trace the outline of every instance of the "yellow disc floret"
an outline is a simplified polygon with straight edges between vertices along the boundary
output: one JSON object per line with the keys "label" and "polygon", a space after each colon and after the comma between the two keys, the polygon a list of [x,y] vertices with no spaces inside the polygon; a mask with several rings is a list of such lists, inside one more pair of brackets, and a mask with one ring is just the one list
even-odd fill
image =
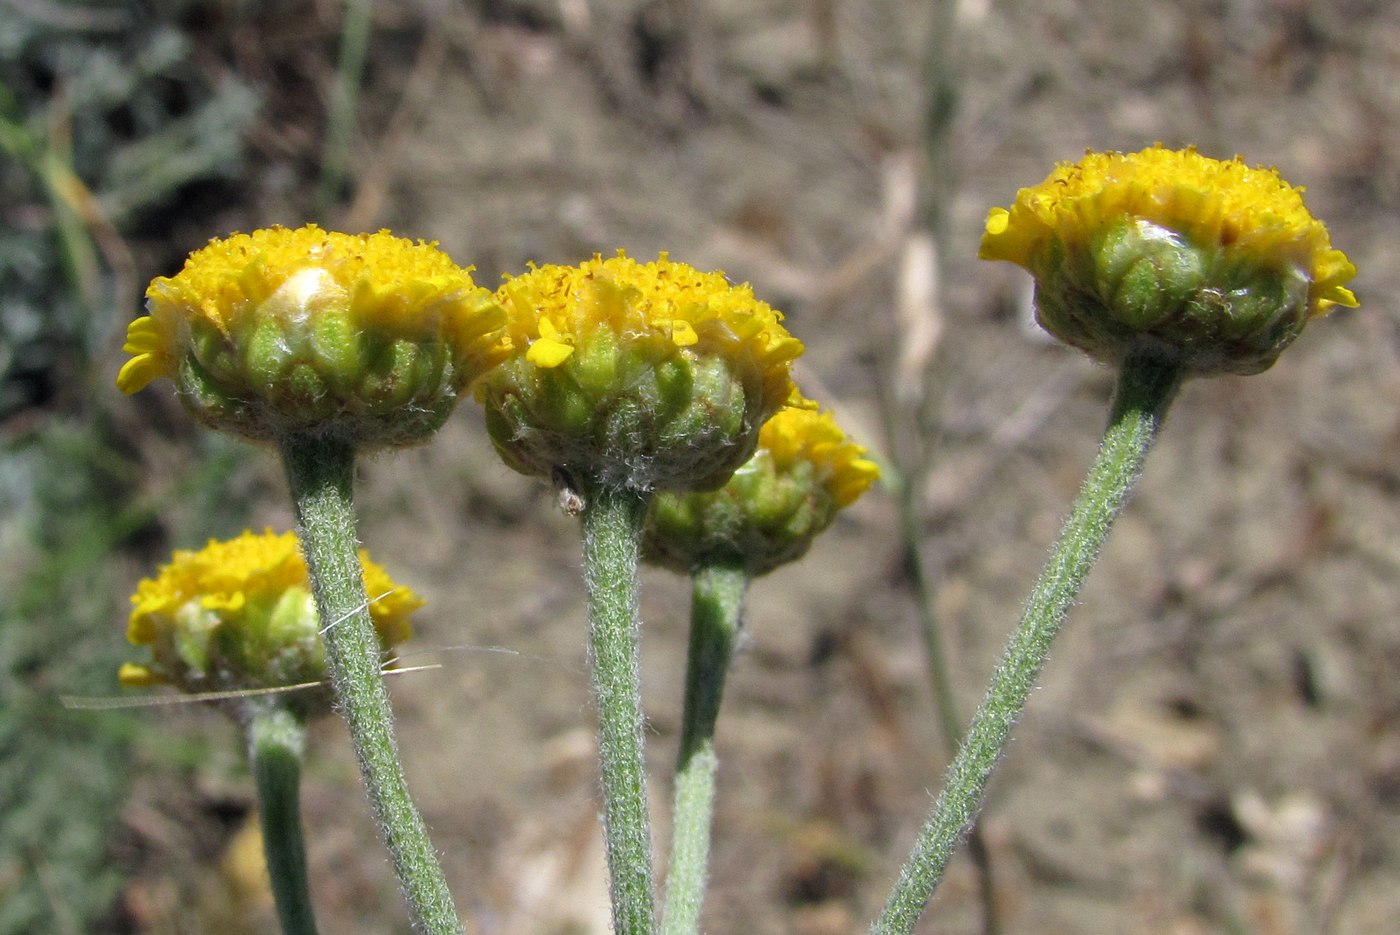
{"label": "yellow disc floret", "polygon": [[1117,359],[1138,349],[1177,356],[1191,371],[1248,373],[1266,369],[1309,320],[1339,305],[1354,307],[1357,299],[1345,285],[1356,271],[1343,253],[1332,248],[1327,228],[1305,208],[1302,189],[1287,184],[1274,169],[1249,167],[1240,157],[1221,162],[1190,149],[1168,150],[1159,145],[1136,153],[1090,153],[1077,163],[1061,163],[1044,182],[1020,191],[1011,207],[990,210],[979,256],[1021,264],[1037,278],[1037,316],[1051,333],[1102,358]]}
{"label": "yellow disc floret", "polygon": [[192,410],[210,424],[256,438],[276,439],[286,432],[308,429],[343,435],[364,445],[409,443],[432,431],[445,417],[460,391],[498,360],[502,347],[497,333],[505,314],[471,276],[432,244],[398,238],[386,232],[353,235],[327,231],[311,225],[296,229],[276,227],[216,240],[190,256],[180,274],[154,280],[147,291],[148,315],[130,323],[125,350],[132,355],[118,375],[118,387],[131,394],[159,376],[171,378]]}
{"label": "yellow disc floret", "polygon": [[817,535],[831,524],[838,511],[854,502],[879,476],[879,467],[865,456],[867,450],[852,441],[829,413],[789,407],[779,412],[762,427],[756,452],[720,490],[702,493],[668,493],[657,496],[649,516],[646,535],[647,557],[683,573],[708,565],[740,566],[750,575],[762,574],[804,555]]}
{"label": "yellow disc floret", "polygon": [[[122,683],[130,685],[171,684],[191,693],[256,689],[320,681],[326,677],[321,627],[296,534],[247,533],[228,541],[212,541],[198,551],[177,551],[155,577],[142,580],[131,599],[133,607],[128,623],[128,638],[133,644],[150,646],[153,661],[144,665],[128,663],[119,672]],[[398,585],[362,550],[360,554],[370,613],[383,649],[387,650],[411,635],[410,614],[423,603],[409,588]]]}
{"label": "yellow disc floret", "polygon": [[782,325],[782,315],[755,297],[749,285],[731,285],[720,272],[703,272],[665,256],[645,264],[621,254],[572,266],[545,265],[507,280],[495,295],[508,314],[504,342],[509,359],[477,384],[477,394],[486,406],[492,437],[508,464],[523,472],[548,477],[558,468],[600,482],[639,489],[717,486],[751,453],[759,425],[795,396],[789,368],[803,347]]}

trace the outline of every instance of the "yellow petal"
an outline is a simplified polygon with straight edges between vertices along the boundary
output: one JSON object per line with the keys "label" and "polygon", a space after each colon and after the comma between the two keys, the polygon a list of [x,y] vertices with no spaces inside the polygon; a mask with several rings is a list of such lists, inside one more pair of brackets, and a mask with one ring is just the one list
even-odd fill
{"label": "yellow petal", "polygon": [[137,688],[142,687],[149,687],[162,684],[162,679],[145,666],[132,663],[123,663],[120,667],[118,673],[119,682],[124,686]]}
{"label": "yellow petal", "polygon": [[698,335],[690,322],[683,320],[674,320],[669,323],[673,343],[678,347],[687,347],[696,344],[699,340]]}
{"label": "yellow petal", "polygon": [[154,379],[166,374],[165,369],[153,355],[141,354],[126,361],[119,372],[116,381],[117,387],[124,393],[130,395],[142,389]]}
{"label": "yellow petal", "polygon": [[126,335],[126,342],[122,350],[128,353],[144,353],[153,351],[160,347],[160,333],[154,319],[150,316],[142,316],[129,323]]}
{"label": "yellow petal", "polygon": [[204,609],[219,611],[238,611],[246,604],[246,596],[241,590],[230,593],[219,593],[203,595],[200,599],[200,604]]}
{"label": "yellow petal", "polygon": [[153,643],[157,637],[157,628],[150,614],[138,609],[129,616],[127,631],[127,640],[134,645],[144,645]]}
{"label": "yellow petal", "polygon": [[990,210],[985,223],[985,229],[986,233],[994,236],[1004,233],[1009,226],[1010,214],[1005,208],[995,207]]}
{"label": "yellow petal", "polygon": [[[572,355],[574,350],[573,346],[551,338],[541,337],[530,345],[526,357],[529,362],[539,367],[549,369],[560,365]],[[541,319],[541,324],[548,319]]]}
{"label": "yellow petal", "polygon": [[1356,308],[1359,304],[1355,294],[1349,289],[1338,286],[1330,298],[1323,300],[1326,305],[1339,305],[1349,308]]}

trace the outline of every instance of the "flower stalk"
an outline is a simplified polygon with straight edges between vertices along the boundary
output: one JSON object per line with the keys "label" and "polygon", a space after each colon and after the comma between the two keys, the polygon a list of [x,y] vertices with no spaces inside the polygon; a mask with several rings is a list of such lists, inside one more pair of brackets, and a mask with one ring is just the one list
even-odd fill
{"label": "flower stalk", "polygon": [[392,710],[380,669],[380,645],[373,626],[357,551],[352,496],[355,450],[353,444],[310,433],[292,433],[282,440],[281,449],[296,511],[302,545],[322,625],[327,654],[327,666],[337,701],[345,718],[374,815],[389,852],[416,930],[437,935],[463,932],[446,882],[420,813],[411,800],[395,740]]}
{"label": "flower stalk", "polygon": [[565,510],[581,515],[591,657],[599,722],[599,747],[614,929],[627,935],[654,931],[655,911],[645,780],[638,656],[638,568],[643,524],[654,492],[712,490],[723,485],[755,451],[761,424],[798,397],[789,369],[803,346],[781,326],[782,314],[755,298],[751,289],[667,258],[642,264],[621,253],[570,267],[546,265],[505,281],[494,297],[507,316],[503,331],[504,360],[472,386],[485,408],[486,426],[500,456],[512,469],[556,483]]}
{"label": "flower stalk", "polygon": [[1107,428],[1098,453],[1029,600],[956,757],[948,769],[943,788],[882,911],[870,930],[877,935],[907,935],[912,931],[952,857],[980,810],[987,784],[1071,606],[1128,497],[1183,376],[1182,366],[1145,355],[1130,356],[1122,366]]}
{"label": "flower stalk", "polygon": [[856,501],[880,474],[877,465],[864,458],[865,449],[852,441],[829,413],[823,413],[813,408],[786,408],[773,416],[760,428],[757,451],[719,490],[658,494],[649,517],[644,549],[649,560],[691,577],[692,613],[681,736],[675,784],[674,825],[662,929],[668,935],[691,935],[698,930],[708,866],[717,766],[714,737],[725,682],[741,623],[742,601],[750,581],[804,555],[816,537],[832,523],[838,511]]}
{"label": "flower stalk", "polygon": [[276,908],[283,935],[316,935],[317,930],[309,890],[305,847],[299,804],[300,777],[305,741],[305,722],[289,707],[276,702],[258,704],[246,721],[249,757],[256,786],[265,857]]}
{"label": "flower stalk", "polygon": [[[942,628],[934,610],[934,585],[925,569],[915,487],[903,473],[896,473],[892,481],[898,505],[905,566],[909,571],[919,617],[930,684],[944,748],[948,758],[956,757],[962,740],[963,719],[954,690]],[[977,871],[977,884],[981,903],[983,935],[999,935],[1001,926],[997,903],[997,889],[992,855],[982,832],[983,825],[974,819],[965,834],[968,853]]]}
{"label": "flower stalk", "polygon": [[611,884],[614,930],[621,935],[642,935],[654,931],[654,904],[650,833],[646,792],[639,656],[638,563],[641,532],[647,508],[647,495],[633,490],[597,485],[587,490],[581,515],[591,659],[599,724],[598,741],[604,805],[604,827]]}
{"label": "flower stalk", "polygon": [[718,760],[715,752],[714,735],[726,678],[741,625],[742,600],[750,579],[742,566],[718,564],[699,568],[692,574],[692,607],[682,725],[674,795],[672,841],[665,893],[662,935],[693,935],[698,929],[707,876]]}

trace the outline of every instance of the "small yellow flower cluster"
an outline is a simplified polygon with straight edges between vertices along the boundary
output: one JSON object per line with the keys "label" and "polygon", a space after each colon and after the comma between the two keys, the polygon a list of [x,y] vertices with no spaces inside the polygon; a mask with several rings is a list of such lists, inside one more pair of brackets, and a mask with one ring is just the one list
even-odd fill
{"label": "small yellow flower cluster", "polygon": [[492,296],[434,245],[397,238],[386,231],[350,236],[309,225],[295,230],[276,227],[216,240],[191,255],[179,275],[154,279],[147,292],[149,314],[130,323],[125,350],[132,356],[117,376],[118,387],[132,394],[160,376],[173,379],[186,402],[205,422],[255,438],[274,439],[294,429],[345,430],[361,445],[400,444],[418,440],[438,426],[458,392],[500,359],[498,332],[505,315]]}
{"label": "small yellow flower cluster", "polygon": [[[317,681],[325,677],[324,651],[320,638],[318,618],[297,536],[291,532],[276,534],[269,530],[257,534],[247,531],[233,540],[212,541],[198,551],[178,550],[153,578],[141,580],[133,597],[127,635],[132,644],[150,646],[154,658],[150,665],[126,664],[119,677],[127,685],[173,684],[189,692],[238,690]],[[360,555],[372,618],[383,649],[399,644],[411,634],[410,614],[424,603],[409,588],[398,585],[362,549]]]}
{"label": "small yellow flower cluster", "polygon": [[562,468],[583,482],[637,490],[715,488],[753,452],[758,427],[783,406],[800,400],[790,376],[791,363],[804,348],[782,325],[782,315],[755,297],[749,285],[732,286],[720,272],[704,272],[662,256],[645,264],[621,253],[607,259],[597,256],[577,266],[545,265],[506,280],[496,295],[508,316],[504,330],[505,360],[476,383],[476,396],[486,407],[488,428],[501,456],[513,469],[545,478]]}
{"label": "small yellow flower cluster", "polygon": [[1358,301],[1346,286],[1356,269],[1342,252],[1332,248],[1326,226],[1307,211],[1300,189],[1287,184],[1273,168],[1251,168],[1239,157],[1224,161],[1204,157],[1193,148],[1172,151],[1158,145],[1136,153],[1090,153],[1077,163],[1061,163],[1042,183],[1020,190],[1011,207],[990,210],[979,256],[1021,264],[1037,279],[1037,318],[1052,334],[1101,358],[1117,361],[1138,350],[1177,360],[1194,373],[1252,373],[1267,368],[1310,319],[1338,306],[1355,307]]}
{"label": "small yellow flower cluster", "polygon": [[853,503],[880,476],[879,466],[864,457],[867,450],[850,440],[829,413],[789,407],[775,414],[760,430],[756,453],[718,491],[662,493],[653,502],[646,533],[646,554],[650,560],[683,573],[713,565],[742,568],[750,577],[763,574],[805,555],[817,535],[830,525],[839,510]]}
{"label": "small yellow flower cluster", "polygon": [[296,229],[275,227],[215,240],[190,256],[179,275],[154,279],[147,291],[151,314],[134,321],[128,331],[127,352],[133,354],[117,378],[123,392],[134,393],[156,378],[176,376],[182,331],[200,320],[231,339],[256,328],[267,301],[280,293],[295,300],[277,306],[288,318],[325,314],[333,303],[344,307],[350,323],[415,336],[434,336],[440,331],[465,354],[481,354],[495,343],[490,339],[500,320],[496,314],[479,315],[466,299],[479,291],[469,274],[433,245],[395,237],[388,232],[348,235],[309,225]]}

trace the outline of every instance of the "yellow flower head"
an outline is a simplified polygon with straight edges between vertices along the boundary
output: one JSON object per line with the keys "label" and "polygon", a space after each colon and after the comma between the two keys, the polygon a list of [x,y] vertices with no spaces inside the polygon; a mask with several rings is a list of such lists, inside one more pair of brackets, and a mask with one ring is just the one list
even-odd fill
{"label": "yellow flower head", "polygon": [[343,435],[366,446],[409,443],[430,434],[446,416],[460,391],[500,359],[499,328],[506,317],[489,293],[432,244],[397,238],[388,232],[354,235],[332,232],[310,225],[295,230],[276,227],[214,241],[191,255],[179,275],[154,279],[147,292],[149,314],[130,323],[125,350],[132,356],[121,369],[116,384],[131,394],[158,377],[170,377],[194,412],[211,425],[258,439],[275,439],[287,432],[310,429]]}
{"label": "yellow flower head", "polygon": [[1332,248],[1326,227],[1306,210],[1301,189],[1288,185],[1273,168],[1251,168],[1239,157],[1224,162],[1203,156],[1193,149],[1169,150],[1158,145],[1134,154],[1088,153],[1079,163],[1060,163],[1044,182],[1021,190],[1011,208],[990,210],[979,256],[1012,262],[1025,267],[1037,280],[1037,317],[1051,333],[1102,358],[1117,360],[1135,351],[1157,352],[1179,360],[1196,373],[1253,373],[1267,368],[1310,319],[1338,305],[1356,307],[1356,298],[1345,286],[1356,270],[1343,253]]}
{"label": "yellow flower head", "polygon": [[642,263],[621,253],[571,267],[546,265],[507,279],[496,295],[508,315],[504,342],[508,359],[477,384],[477,395],[486,406],[492,437],[507,463],[521,472],[547,477],[560,467],[585,480],[637,489],[716,487],[751,453],[759,425],[796,395],[789,372],[803,345],[782,326],[782,315],[755,297],[749,285],[731,285],[721,273],[700,271],[662,255],[656,262]]}
{"label": "yellow flower head", "polygon": [[[127,685],[172,684],[190,693],[253,689],[319,681],[327,677],[321,627],[296,534],[266,531],[259,535],[248,531],[230,541],[213,541],[199,551],[177,551],[155,577],[142,580],[133,596],[127,634],[133,644],[150,646],[153,661],[148,665],[126,664],[118,673]],[[362,550],[360,555],[371,616],[384,651],[411,635],[410,614],[424,603],[409,588],[398,585]]]}
{"label": "yellow flower head", "polygon": [[682,572],[717,564],[742,566],[750,575],[760,575],[804,555],[817,535],[829,526],[838,511],[855,501],[879,476],[879,466],[864,457],[866,450],[849,439],[829,413],[788,407],[775,414],[761,429],[757,451],[721,489],[712,492],[659,494],[652,505],[645,539],[647,558]]}

